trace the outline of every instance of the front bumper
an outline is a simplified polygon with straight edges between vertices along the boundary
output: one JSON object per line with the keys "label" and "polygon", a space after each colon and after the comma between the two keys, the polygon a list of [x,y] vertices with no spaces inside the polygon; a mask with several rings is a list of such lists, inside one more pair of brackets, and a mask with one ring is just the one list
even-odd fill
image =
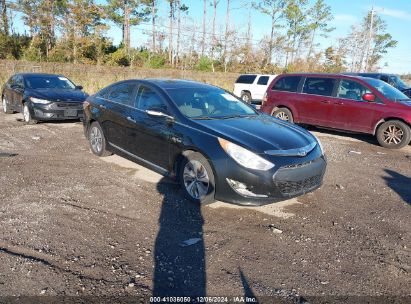
{"label": "front bumper", "polygon": [[[216,187],[216,192],[215,199],[241,205],[258,206],[286,200],[314,191],[322,185],[327,163],[325,156],[317,153],[317,155],[297,160],[293,157],[287,165],[286,157],[284,163],[278,167],[265,172],[248,170],[229,160],[226,168],[222,170],[221,166],[217,174],[219,178]],[[246,195],[242,194],[234,187],[232,182],[228,181],[227,179],[238,182],[245,186],[251,195]]]}
{"label": "front bumper", "polygon": [[55,102],[45,105],[32,103],[30,108],[32,117],[37,120],[59,120],[78,119],[82,119],[84,115],[84,111],[81,102]]}

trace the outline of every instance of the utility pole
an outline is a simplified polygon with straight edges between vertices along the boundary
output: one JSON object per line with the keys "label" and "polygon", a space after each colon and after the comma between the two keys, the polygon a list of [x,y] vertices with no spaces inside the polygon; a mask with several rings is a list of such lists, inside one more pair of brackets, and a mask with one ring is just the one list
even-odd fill
{"label": "utility pole", "polygon": [[367,72],[369,68],[368,64],[369,62],[369,58],[371,45],[373,37],[374,16],[374,5],[371,10],[370,22],[368,39],[367,46],[366,56],[365,63],[365,72]]}

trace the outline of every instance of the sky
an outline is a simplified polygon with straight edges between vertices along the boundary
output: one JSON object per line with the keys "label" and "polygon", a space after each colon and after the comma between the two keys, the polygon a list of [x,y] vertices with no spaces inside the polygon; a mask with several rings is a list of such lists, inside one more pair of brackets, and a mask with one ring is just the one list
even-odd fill
{"label": "sky", "polygon": [[[358,24],[366,13],[373,6],[378,13],[387,23],[387,30],[398,43],[396,48],[389,50],[380,63],[382,67],[381,72],[387,72],[399,74],[411,73],[411,41],[410,37],[411,21],[411,0],[325,0],[326,3],[331,6],[334,20],[329,24],[336,28],[326,39],[320,38],[318,41],[324,49],[329,46],[336,45],[338,38],[342,38],[349,33],[351,25]],[[251,0],[231,0],[231,21],[234,27],[241,31],[246,32]],[[262,14],[254,10],[251,10],[252,30],[253,38],[256,43],[260,39],[265,35],[269,35],[271,23],[270,17]],[[131,32],[131,40],[132,46],[139,46],[151,39],[144,32],[150,31],[151,25],[148,23],[132,27]],[[188,17],[196,21],[201,29],[203,9],[203,0],[183,0],[181,1],[189,7]],[[221,30],[225,24],[226,4],[227,0],[220,0],[217,11],[217,20],[218,26]],[[121,40],[121,30],[113,24],[107,34],[117,45]],[[168,10],[167,4],[165,0],[158,0],[160,4],[159,7],[159,15],[166,17]],[[212,6],[207,6],[207,31],[211,31]],[[21,23],[17,22],[17,32],[24,32]],[[168,25],[167,20],[159,20],[159,24]],[[182,36],[183,41],[189,38],[186,36]],[[97,0],[98,3],[104,3],[104,0]],[[167,27],[163,27],[163,31],[167,31]]]}

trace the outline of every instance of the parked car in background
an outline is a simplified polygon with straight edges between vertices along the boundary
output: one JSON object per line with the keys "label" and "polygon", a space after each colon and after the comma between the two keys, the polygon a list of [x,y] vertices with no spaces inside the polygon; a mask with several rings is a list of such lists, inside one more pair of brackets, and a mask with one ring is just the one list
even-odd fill
{"label": "parked car in background", "polygon": [[263,112],[286,121],[337,129],[372,134],[376,136],[380,145],[389,148],[401,148],[409,144],[411,139],[411,100],[404,94],[395,88],[380,80],[365,77],[336,74],[288,74],[278,76],[269,87],[261,108]]}
{"label": "parked car in background", "polygon": [[258,112],[235,96],[217,87],[196,82],[179,80],[146,79],[122,81],[114,84],[89,97],[85,103],[85,117],[83,121],[86,135],[93,153],[99,156],[108,155],[109,151],[117,153],[167,176],[175,178],[179,181],[187,198],[198,203],[209,203],[215,199],[228,202],[247,205],[259,205],[287,199],[313,191],[321,185],[326,166],[326,162],[320,142],[309,132],[295,125],[280,121]]}
{"label": "parked car in background", "polygon": [[353,75],[372,78],[379,79],[391,85],[401,91],[406,95],[411,98],[411,87],[404,82],[398,75],[385,73],[347,73],[347,75]]}
{"label": "parked car in background", "polygon": [[33,73],[22,73],[16,74],[9,79],[4,86],[1,93],[2,106],[3,112],[9,114],[16,111],[23,113],[24,121],[29,124],[33,124],[40,120],[55,120],[78,119],[83,118],[83,109],[82,104],[89,95],[83,92],[81,86],[77,86],[67,78],[61,75]]}
{"label": "parked car in background", "polygon": [[247,74],[244,74],[239,76],[234,85],[234,94],[239,97],[244,101],[248,103],[257,102],[261,102],[262,99],[269,85],[276,76],[276,75]]}

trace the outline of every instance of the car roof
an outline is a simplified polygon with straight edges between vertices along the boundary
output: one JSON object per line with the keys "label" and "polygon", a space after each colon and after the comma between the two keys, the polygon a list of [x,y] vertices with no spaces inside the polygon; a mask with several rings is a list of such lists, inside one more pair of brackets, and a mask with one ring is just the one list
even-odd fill
{"label": "car roof", "polygon": [[31,76],[50,76],[65,77],[65,76],[59,74],[43,73],[30,73],[27,72],[23,73],[17,73],[13,76],[24,76],[22,77]]}
{"label": "car roof", "polygon": [[148,78],[148,79],[138,80],[144,83],[145,83],[153,85],[165,90],[175,89],[188,88],[204,88],[208,89],[212,88],[216,88],[216,87],[209,84],[207,84],[191,80],[173,79],[150,78]]}
{"label": "car roof", "polygon": [[265,74],[251,73],[247,73],[245,74],[240,74],[239,77],[242,76],[268,76],[272,77],[273,76],[277,76],[277,74]]}
{"label": "car roof", "polygon": [[367,78],[369,77],[364,77],[360,75],[349,74],[339,73],[289,73],[285,74],[281,74],[277,76],[296,76],[315,77],[330,77],[343,78],[347,78],[360,79]]}

